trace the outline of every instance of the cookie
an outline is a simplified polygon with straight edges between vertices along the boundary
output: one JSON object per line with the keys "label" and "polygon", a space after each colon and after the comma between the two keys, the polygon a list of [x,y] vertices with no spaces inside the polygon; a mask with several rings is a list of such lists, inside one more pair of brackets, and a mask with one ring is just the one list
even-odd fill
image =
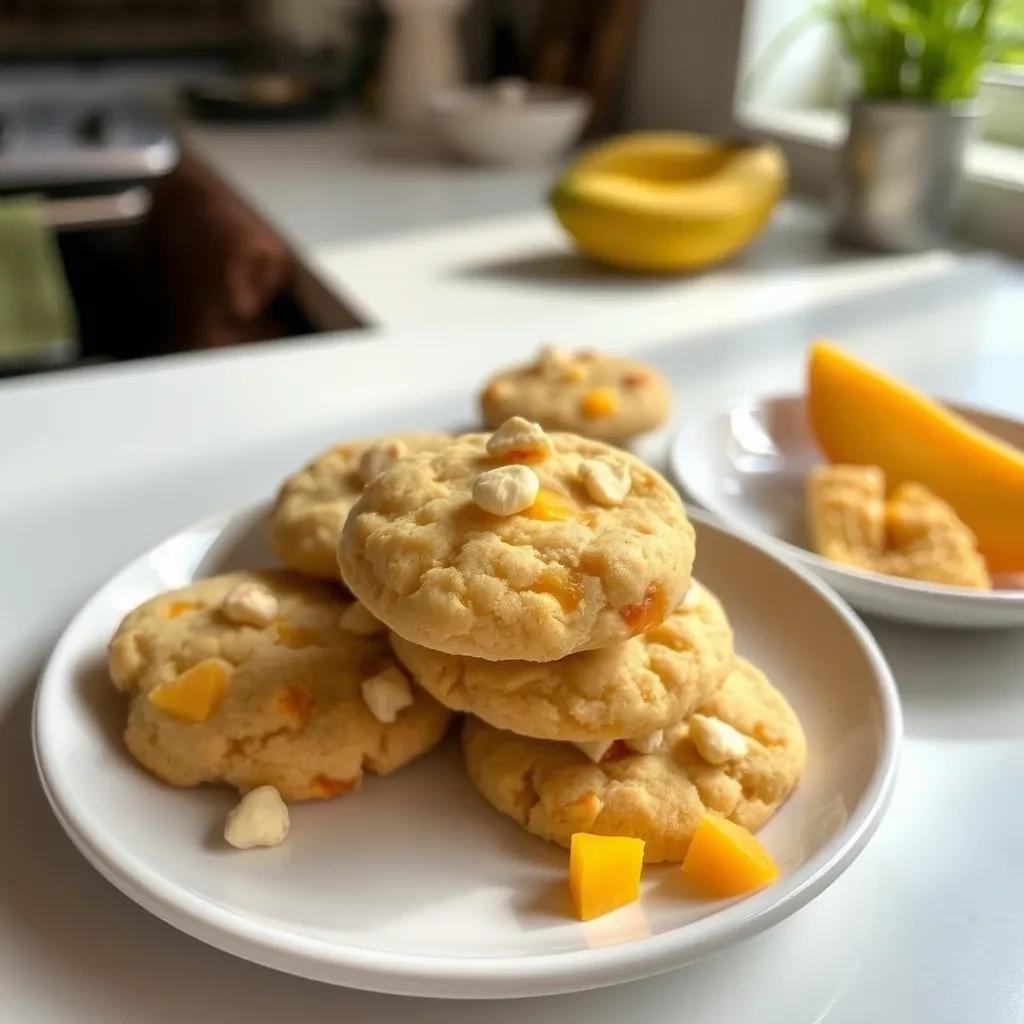
{"label": "cookie", "polygon": [[569,434],[544,434],[528,423],[519,442],[517,429],[467,435],[401,459],[370,484],[348,517],[338,552],[344,582],[373,614],[406,640],[434,650],[490,660],[552,661],[581,650],[596,649],[625,640],[659,623],[681,601],[689,585],[695,538],[678,495],[660,475],[637,458],[619,449]]}
{"label": "cookie", "polygon": [[332,580],[339,579],[336,551],[341,531],[348,513],[365,488],[365,477],[387,461],[388,457],[419,449],[446,438],[440,434],[422,433],[373,438],[335,446],[322,454],[284,482],[279,491],[270,519],[270,546],[274,553],[289,567],[307,575]]}
{"label": "cookie", "polygon": [[126,616],[109,644],[108,661],[113,683],[131,699],[124,738],[130,753],[153,774],[177,787],[224,780],[244,792],[262,785],[274,785],[288,801],[331,797],[358,787],[365,769],[386,775],[429,750],[443,737],[451,713],[409,681],[391,655],[383,626],[370,634],[367,616],[334,587],[282,571],[234,573],[207,579],[147,601]]}
{"label": "cookie", "polygon": [[694,583],[684,602],[661,623],[639,636],[600,650],[579,652],[557,662],[489,661],[439,653],[392,634],[392,648],[411,676],[440,702],[453,710],[469,712],[497,728],[542,739],[584,741],[640,736],[679,721],[713,693],[725,677],[733,661],[732,634],[720,603],[704,588]]}
{"label": "cookie", "polygon": [[602,353],[586,352],[573,353],[548,345],[536,361],[501,372],[487,383],[480,400],[485,427],[495,428],[511,416],[518,415],[538,422],[547,429],[569,431],[585,436],[618,444],[657,428],[667,420],[671,407],[671,390],[666,380],[654,369],[638,361]]}
{"label": "cookie", "polygon": [[622,741],[613,744],[597,764],[571,744],[525,738],[494,728],[474,718],[467,719],[463,733],[464,757],[470,779],[488,802],[533,834],[568,847],[573,832],[639,837],[646,842],[646,862],[682,861],[699,818],[710,809],[753,831],[765,823],[793,790],[802,772],[806,758],[805,738],[795,713],[759,670],[740,658],[716,694],[702,704],[698,713],[665,730],[661,742],[649,753],[635,753]]}

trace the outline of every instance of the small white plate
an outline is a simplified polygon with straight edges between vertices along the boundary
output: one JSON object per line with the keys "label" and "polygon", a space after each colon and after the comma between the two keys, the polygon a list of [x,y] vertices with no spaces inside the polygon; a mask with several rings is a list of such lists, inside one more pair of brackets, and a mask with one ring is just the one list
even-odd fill
{"label": "small white plate", "polygon": [[[1024,589],[977,590],[910,581],[838,565],[806,549],[805,482],[809,471],[823,460],[810,431],[802,395],[745,400],[681,429],[674,439],[670,456],[673,473],[687,496],[722,519],[730,528],[815,572],[860,611],[892,619],[942,627],[987,628],[1024,626]],[[1015,446],[1024,448],[1024,423],[951,403],[949,407],[971,422]]]}
{"label": "small white plate", "polygon": [[810,753],[806,777],[792,798],[760,835],[783,869],[780,881],[745,900],[716,903],[690,897],[675,865],[646,869],[642,901],[585,925],[574,921],[567,902],[567,853],[521,831],[482,802],[464,776],[454,741],[389,778],[367,778],[362,790],[338,800],[293,806],[291,835],[280,847],[242,853],[228,849],[219,834],[233,795],[224,787],[176,790],[155,780],[131,762],[120,740],[125,708],[106,677],[105,644],[125,611],[157,592],[230,568],[267,564],[265,506],[205,521],[166,540],[126,567],[92,597],[62,635],[40,682],[34,712],[34,741],[39,772],[56,815],[78,848],[108,880],[154,914],[197,938],[258,963],[319,980],[385,992],[445,997],[509,997],[573,991],[634,979],[678,966],[778,922],[814,897],[846,869],[868,841],[883,815],[894,777],[901,730],[899,703],[890,673],[868,631],[826,588],[756,547],[698,518],[698,572],[725,602],[736,630],[739,650],[765,669],[794,703],[806,727]]}

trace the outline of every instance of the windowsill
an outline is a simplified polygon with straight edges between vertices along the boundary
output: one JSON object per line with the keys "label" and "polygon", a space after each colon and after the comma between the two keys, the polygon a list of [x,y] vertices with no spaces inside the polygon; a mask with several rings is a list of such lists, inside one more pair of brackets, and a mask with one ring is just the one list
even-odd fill
{"label": "windowsill", "polygon": [[[978,139],[967,149],[966,168],[968,216],[963,219],[969,241],[1002,249],[1024,257],[1024,239],[1020,230],[1009,227],[1024,222],[1024,148]],[[746,105],[737,112],[737,121],[744,128],[777,140],[789,154],[797,186],[824,196],[832,182],[834,166],[831,157],[845,139],[846,119],[840,111],[820,109],[777,109]]]}

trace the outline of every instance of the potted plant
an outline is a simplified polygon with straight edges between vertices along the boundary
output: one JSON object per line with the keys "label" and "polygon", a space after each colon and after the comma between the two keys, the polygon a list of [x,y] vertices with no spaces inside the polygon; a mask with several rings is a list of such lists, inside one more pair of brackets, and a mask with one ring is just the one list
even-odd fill
{"label": "potted plant", "polygon": [[856,72],[859,92],[850,109],[849,133],[840,159],[840,201],[835,233],[841,239],[888,250],[914,252],[940,243],[948,234],[961,175],[965,146],[982,111],[976,99],[982,68],[1001,54],[1009,43],[997,22],[998,0],[828,0],[823,8]]}

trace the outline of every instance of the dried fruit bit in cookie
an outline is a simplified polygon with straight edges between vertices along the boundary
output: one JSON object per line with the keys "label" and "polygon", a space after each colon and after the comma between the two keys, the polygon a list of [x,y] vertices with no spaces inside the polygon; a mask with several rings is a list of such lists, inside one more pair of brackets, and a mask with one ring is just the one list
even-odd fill
{"label": "dried fruit bit in cookie", "polygon": [[381,723],[388,724],[395,722],[399,713],[414,703],[413,692],[409,681],[402,671],[393,665],[392,664],[374,676],[362,682],[361,689],[363,700],[373,716]]}
{"label": "dried fruit bit in cookie", "polygon": [[278,601],[274,594],[265,586],[255,582],[247,581],[236,585],[224,598],[221,607],[222,612],[231,622],[262,628],[273,622],[278,613]]}
{"label": "dried fruit bit in cookie", "polygon": [[161,612],[161,617],[165,620],[172,620],[182,616],[202,609],[205,606],[199,602],[181,600],[170,602],[162,607]]}
{"label": "dried fruit bit in cookie", "polygon": [[703,816],[698,824],[682,865],[682,873],[695,887],[708,896],[722,898],[740,895],[759,888],[778,878],[779,871],[771,857],[754,836],[746,829],[716,814],[708,813]]}
{"label": "dried fruit bit in cookie", "polygon": [[317,797],[327,799],[342,795],[355,789],[358,781],[353,779],[346,780],[332,778],[323,774],[319,774],[313,778],[311,785]]}
{"label": "dried fruit bit in cookie", "polygon": [[519,416],[513,416],[496,429],[488,440],[486,447],[488,454],[493,457],[514,462],[542,462],[553,453],[553,446],[549,438],[539,424]]}
{"label": "dried fruit bit in cookie", "polygon": [[290,818],[288,809],[275,786],[265,785],[252,790],[227,814],[224,830],[224,838],[232,846],[238,849],[275,846],[284,841],[290,828]]}
{"label": "dried fruit bit in cookie", "polygon": [[583,459],[578,468],[578,476],[588,495],[593,501],[606,506],[617,506],[622,504],[631,489],[632,479],[628,466],[616,465],[604,459]]}
{"label": "dried fruit bit in cookie", "polygon": [[356,600],[343,611],[339,620],[339,627],[342,631],[362,636],[378,635],[386,631],[386,626],[370,613],[366,607]]}
{"label": "dried fruit bit in cookie", "polygon": [[160,684],[148,693],[148,698],[151,704],[162,712],[192,723],[203,723],[217,710],[227,691],[231,666],[219,659],[207,659],[197,664],[170,681]]}
{"label": "dried fruit bit in cookie", "polygon": [[618,406],[618,397],[614,389],[605,387],[592,389],[583,396],[580,403],[580,410],[583,416],[590,418],[602,418],[614,414]]}
{"label": "dried fruit bit in cookie", "polygon": [[293,685],[285,688],[278,697],[278,706],[282,714],[301,724],[308,720],[311,702],[310,693],[304,686]]}
{"label": "dried fruit bit in cookie", "polygon": [[368,484],[383,472],[390,467],[392,463],[402,456],[407,453],[407,446],[403,441],[396,439],[375,444],[368,448],[361,454],[358,465],[358,472],[364,484]]}
{"label": "dried fruit bit in cookie", "polygon": [[539,481],[535,472],[524,465],[511,465],[488,470],[480,474],[475,478],[472,489],[473,502],[484,511],[496,516],[509,516],[525,510],[532,504],[538,493]]}
{"label": "dried fruit bit in cookie", "polygon": [[666,612],[666,600],[664,592],[657,584],[651,584],[640,601],[621,608],[620,615],[632,635],[637,635],[664,620]]}
{"label": "dried fruit bit in cookie", "polygon": [[299,649],[317,645],[318,636],[315,631],[306,627],[296,625],[280,619],[275,624],[275,632],[278,643],[291,649]]}
{"label": "dried fruit bit in cookie", "polygon": [[745,736],[728,723],[716,717],[693,713],[689,720],[690,737],[701,757],[710,764],[721,764],[744,757],[748,753],[749,743]]}
{"label": "dried fruit bit in cookie", "polygon": [[555,598],[564,612],[571,612],[578,608],[583,598],[583,590],[582,585],[571,577],[566,570],[548,568],[541,573],[533,587],[536,592],[548,594]]}
{"label": "dried fruit bit in cookie", "polygon": [[570,889],[575,909],[580,920],[587,921],[629,904],[638,898],[645,846],[644,840],[628,837],[595,835],[578,831],[571,836],[569,879]]}
{"label": "dried fruit bit in cookie", "polygon": [[622,378],[623,385],[630,388],[634,388],[641,387],[649,381],[649,375],[640,371],[632,371],[624,374]]}
{"label": "dried fruit bit in cookie", "polygon": [[530,518],[545,521],[562,521],[578,516],[579,509],[571,499],[548,489],[542,488],[537,491],[535,499],[531,505],[523,510],[522,514]]}

